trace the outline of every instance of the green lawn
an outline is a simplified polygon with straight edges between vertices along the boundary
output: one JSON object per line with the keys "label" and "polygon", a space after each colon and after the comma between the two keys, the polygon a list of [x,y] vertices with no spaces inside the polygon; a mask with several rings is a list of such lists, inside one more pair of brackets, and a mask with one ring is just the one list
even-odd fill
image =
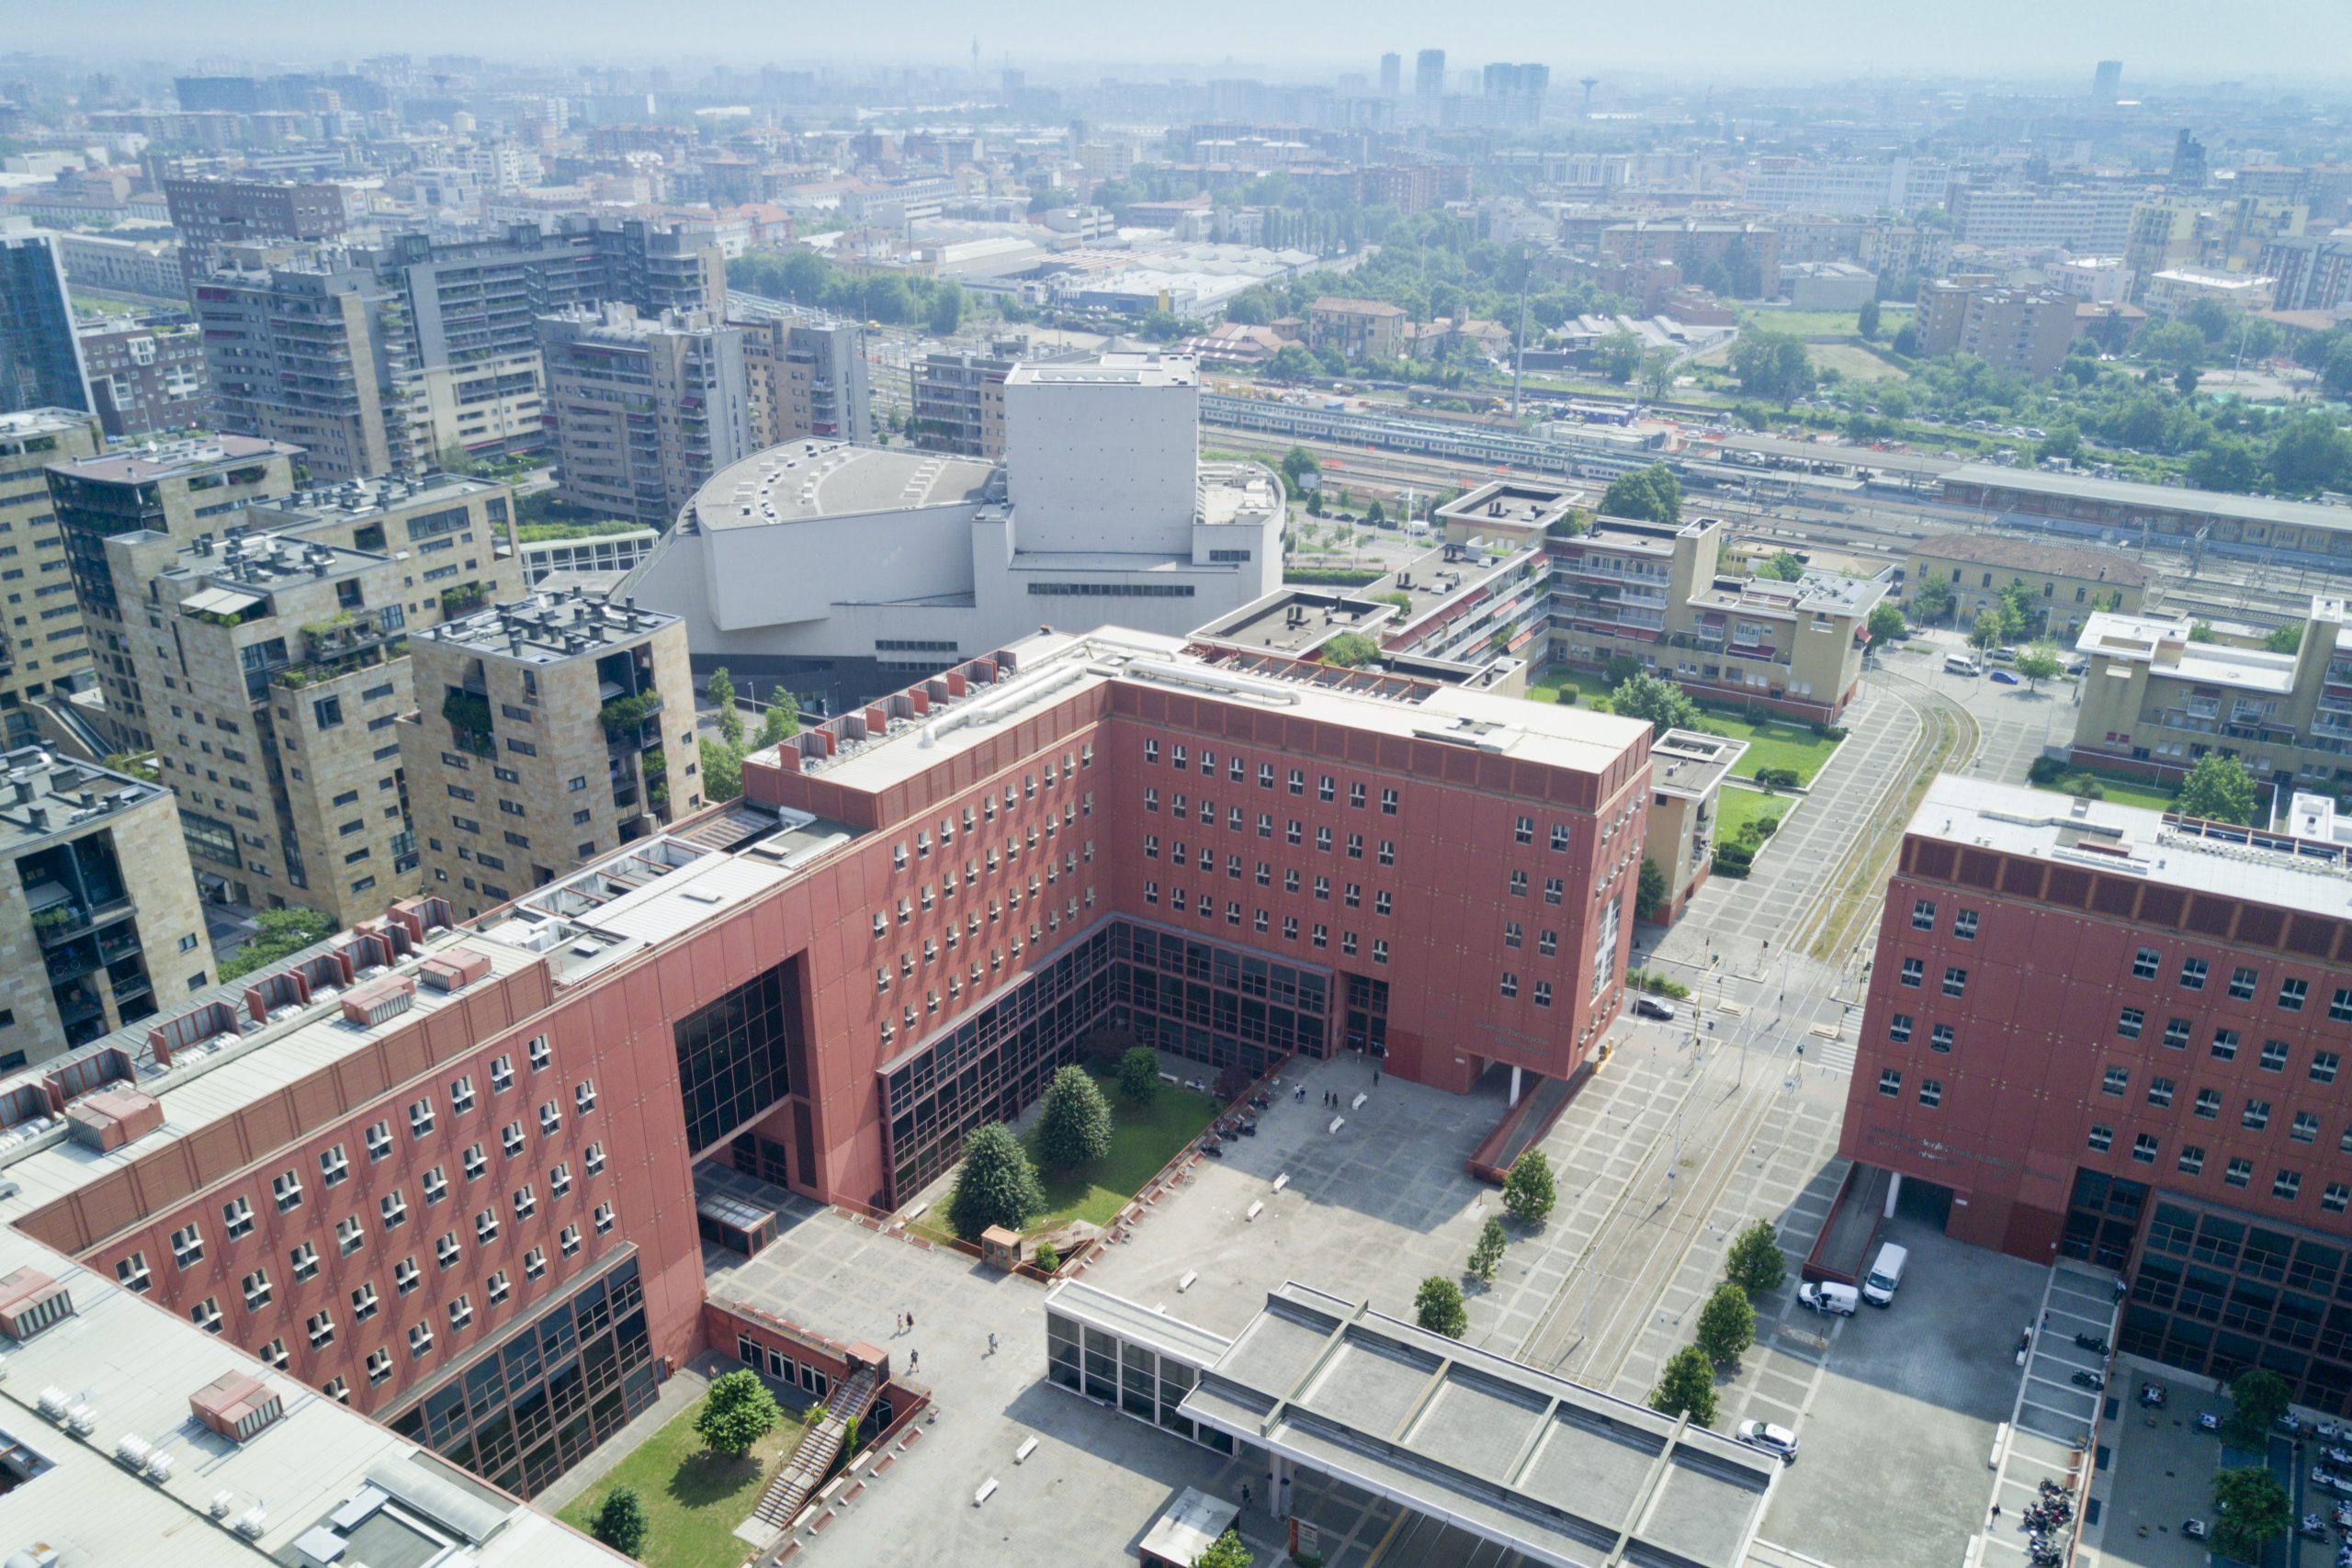
{"label": "green lawn", "polygon": [[[1114,1116],[1112,1150],[1102,1161],[1061,1173],[1047,1168],[1038,1152],[1036,1125],[1032,1125],[1022,1141],[1038,1168],[1047,1207],[1029,1226],[1031,1235],[1047,1232],[1078,1219],[1102,1227],[1189,1141],[1198,1136],[1223,1107],[1210,1096],[1163,1083],[1151,1105],[1139,1111],[1125,1100],[1111,1079],[1097,1077]],[[943,1245],[956,1238],[948,1224],[945,1195],[908,1228]],[[1182,1071],[1185,1064],[1174,1058],[1171,1070]]]}
{"label": "green lawn", "polygon": [[563,1521],[586,1533],[606,1492],[617,1484],[635,1488],[644,1504],[651,1526],[641,1559],[650,1568],[739,1568],[750,1551],[731,1531],[750,1516],[769,1476],[798,1442],[808,1413],[786,1410],[784,1420],[745,1457],[721,1456],[707,1452],[692,1424],[705,1403],[699,1399],[627,1457],[614,1470],[559,1513]]}
{"label": "green lawn", "polygon": [[2075,770],[2052,784],[2033,786],[2059,794],[2071,795],[2079,793],[2086,779],[2097,782],[2101,798],[2120,805],[2161,811],[2173,809],[2176,792],[2147,780],[2087,770]]}
{"label": "green lawn", "polygon": [[[1809,785],[1838,743],[1814,734],[1808,725],[1781,720],[1753,721],[1745,716],[1705,706],[1701,728],[1708,732],[1747,741],[1748,748],[1734,769],[1737,776],[1752,777],[1762,767],[1786,767],[1795,769],[1801,784]],[[1606,696],[1609,688],[1598,674],[1555,670],[1529,686],[1526,695],[1532,700],[1557,703],[1572,694],[1568,700],[1589,706],[1594,698]]]}
{"label": "green lawn", "polygon": [[[1102,1086],[1113,1107],[1114,1126],[1112,1151],[1101,1161],[1066,1172],[1047,1170],[1037,1152],[1037,1127],[1033,1125],[1022,1141],[1038,1165],[1048,1208],[1030,1226],[1033,1234],[1050,1230],[1076,1219],[1102,1226],[1188,1142],[1198,1135],[1222,1107],[1212,1096],[1164,1084],[1149,1106],[1139,1110],[1129,1105],[1108,1081]],[[1182,1070],[1184,1065],[1179,1059],[1170,1070]]]}
{"label": "green lawn", "polygon": [[1758,820],[1780,820],[1797,803],[1793,796],[1768,795],[1758,791],[1727,785],[1719,791],[1716,828],[1716,842],[1733,841],[1748,822]]}

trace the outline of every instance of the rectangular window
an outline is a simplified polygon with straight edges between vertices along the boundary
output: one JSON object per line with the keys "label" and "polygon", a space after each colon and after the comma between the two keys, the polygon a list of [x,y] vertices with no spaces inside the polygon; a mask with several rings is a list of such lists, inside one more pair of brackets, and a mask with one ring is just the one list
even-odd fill
{"label": "rectangular window", "polygon": [[1952,998],[1961,998],[1964,996],[1967,980],[1967,970],[1961,967],[1948,967],[1944,974],[1942,984],[1942,995]]}
{"label": "rectangular window", "polygon": [[2106,1094],[2120,1097],[2128,1091],[2130,1073],[2128,1068],[2121,1066],[2109,1066],[2105,1071],[2101,1091]]}
{"label": "rectangular window", "polygon": [[2185,1050],[2189,1042],[2191,1026],[2188,1020],[2176,1017],[2167,1020],[2161,1043],[2168,1049]]}
{"label": "rectangular window", "polygon": [[423,1195],[428,1205],[439,1202],[447,1197],[448,1185],[445,1168],[438,1165],[426,1171],[422,1179]]}
{"label": "rectangular window", "polygon": [[1953,933],[1960,940],[1973,941],[1976,938],[1981,912],[1973,909],[1962,909],[1955,912]]}
{"label": "rectangular window", "polygon": [[2199,1145],[2184,1145],[2177,1160],[2177,1169],[2182,1174],[2194,1177],[2201,1174],[2205,1159],[2205,1150]]}
{"label": "rectangular window", "polygon": [[278,1212],[283,1213],[300,1206],[302,1190],[298,1172],[289,1169],[272,1179],[272,1191]]}
{"label": "rectangular window", "polygon": [[406,1222],[407,1211],[404,1195],[396,1190],[379,1199],[379,1210],[383,1228],[390,1232]]}
{"label": "rectangular window", "polygon": [[314,1246],[308,1242],[302,1242],[290,1249],[289,1259],[292,1277],[298,1282],[307,1281],[316,1274],[319,1266],[318,1254]]}
{"label": "rectangular window", "polygon": [[204,1255],[204,1244],[199,1227],[192,1224],[173,1232],[169,1239],[175,1263],[184,1269],[201,1260]]}
{"label": "rectangular window", "polygon": [[1904,958],[1901,963],[1899,983],[1905,987],[1917,988],[1922,985],[1924,975],[1924,960],[1917,958]]}
{"label": "rectangular window", "polygon": [[2156,976],[2161,964],[2161,956],[2155,949],[2141,948],[2136,953],[2132,973],[2134,978],[2152,979]]}
{"label": "rectangular window", "polygon": [[241,1196],[232,1200],[223,1206],[223,1213],[226,1237],[231,1240],[237,1239],[251,1232],[254,1224],[253,1210],[248,1200]]}
{"label": "rectangular window", "polygon": [[2215,1059],[2226,1061],[2234,1059],[2241,1040],[2237,1031],[2226,1029],[2216,1029],[2211,1046],[2211,1054]]}
{"label": "rectangular window", "polygon": [[2301,1010],[2308,998],[2309,983],[2306,979],[2282,979],[2278,998],[2278,1006],[2284,1010],[2298,1012]]}
{"label": "rectangular window", "polygon": [[2310,1077],[2312,1081],[2324,1084],[2333,1083],[2336,1077],[2340,1061],[2339,1055],[2336,1052],[2320,1051],[2314,1053],[2309,1071]]}
{"label": "rectangular window", "polygon": [[2315,1113],[2306,1111],[2295,1112],[2290,1126],[2290,1136],[2292,1141],[2303,1143],[2314,1143],[2319,1130],[2319,1118]]}
{"label": "rectangular window", "polygon": [[2200,1089],[2196,1095],[2193,1104],[2194,1114],[2201,1119],[2217,1119],[2222,1099],[2218,1090],[2211,1089]]}
{"label": "rectangular window", "polygon": [[323,1186],[334,1187],[347,1179],[349,1172],[347,1156],[343,1145],[337,1144],[320,1155],[319,1159],[322,1170]]}
{"label": "rectangular window", "polygon": [[334,1337],[334,1325],[331,1312],[322,1311],[310,1316],[306,1321],[306,1329],[311,1348],[318,1348],[332,1344]]}
{"label": "rectangular window", "polygon": [[2301,1177],[2299,1172],[2282,1169],[2275,1175],[2272,1196],[2281,1201],[2291,1201],[2298,1197]]}
{"label": "rectangular window", "polygon": [[2266,1129],[2271,1113],[2271,1102],[2249,1098],[2242,1113],[2242,1124],[2246,1130],[2260,1131]]}
{"label": "rectangular window", "polygon": [[1900,1013],[1891,1015],[1889,1029],[1890,1039],[1896,1043],[1907,1043],[1913,1035],[1914,1021],[1911,1015]]}
{"label": "rectangular window", "polygon": [[469,1075],[453,1081],[448,1088],[453,1113],[463,1114],[470,1111],[476,1103],[476,1096],[472,1077]]}
{"label": "rectangular window", "polygon": [[347,1257],[364,1246],[364,1234],[360,1220],[356,1216],[348,1216],[337,1223],[336,1235],[340,1253]]}
{"label": "rectangular window", "polygon": [[1921,1080],[1917,1100],[1924,1107],[1935,1107],[1939,1105],[1943,1090],[1942,1080],[1929,1078]]}
{"label": "rectangular window", "polygon": [[2258,979],[2257,972],[2250,967],[2233,965],[2227,993],[2232,999],[2247,1000],[2254,997]]}
{"label": "rectangular window", "polygon": [[1883,1069],[1879,1082],[1879,1092],[1885,1097],[1899,1097],[1902,1086],[1902,1073],[1895,1068]]}
{"label": "rectangular window", "polygon": [[403,1296],[413,1292],[421,1284],[421,1269],[413,1256],[402,1259],[394,1266],[393,1276],[397,1292]]}
{"label": "rectangular window", "polygon": [[2153,1165],[2156,1160],[2159,1150],[2159,1141],[2154,1134],[2143,1133],[2135,1135],[2131,1156],[2134,1162]]}
{"label": "rectangular window", "polygon": [[2208,961],[2200,958],[2188,957],[2183,959],[2177,983],[2183,989],[2200,990],[2204,987],[2209,972]]}
{"label": "rectangular window", "polygon": [[1948,1024],[1937,1024],[1931,1029],[1930,1050],[1937,1053],[1948,1054],[1952,1051],[1955,1038],[1954,1026]]}
{"label": "rectangular window", "polygon": [[2172,1103],[2177,1088],[2174,1079],[2157,1076],[2151,1080],[2147,1093],[2148,1103],[2154,1108],[2168,1108]]}
{"label": "rectangular window", "polygon": [[2257,1066],[2265,1071],[2282,1072],[2288,1061],[2289,1048],[2285,1042],[2268,1039],[2264,1044],[2257,1059]]}
{"label": "rectangular window", "polygon": [[2103,1124],[2093,1124],[2089,1130],[2087,1143],[2090,1149],[2095,1152],[2105,1152],[2111,1148],[2114,1134],[2112,1127]]}
{"label": "rectangular window", "polygon": [[1915,900],[1912,915],[1912,925],[1915,930],[1934,931],[1936,919],[1936,904],[1930,900]]}

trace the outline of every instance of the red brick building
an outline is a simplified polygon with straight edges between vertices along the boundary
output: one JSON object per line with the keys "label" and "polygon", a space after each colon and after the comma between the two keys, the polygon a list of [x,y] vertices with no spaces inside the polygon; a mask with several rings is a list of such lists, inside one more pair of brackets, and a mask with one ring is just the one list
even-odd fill
{"label": "red brick building", "polygon": [[2352,1105],[2340,1068],[2352,1045],[2352,935],[2346,846],[2246,834],[2212,837],[2155,813],[1974,781],[1940,778],[1912,821],[1885,900],[1840,1152],[1894,1173],[1944,1215],[1949,1235],[2039,1262],[2072,1256],[2121,1270],[2130,1282],[2120,1348],[2216,1376],[2255,1364],[2278,1370],[2312,1404],[2345,1409],[2352,1385]]}
{"label": "red brick building", "polygon": [[746,764],[747,798],[542,887],[464,930],[434,897],[0,1085],[0,1219],[521,1494],[537,1491],[653,1398],[660,1361],[694,1353],[708,1337],[693,1167],[711,1157],[818,1200],[895,1207],[952,1164],[967,1132],[1023,1109],[1103,1023],[1215,1067],[1354,1047],[1385,1054],[1388,1071],[1460,1091],[1492,1066],[1564,1077],[1583,1063],[1616,1010],[1643,843],[1649,728],[1630,720],[1313,664],[1231,672],[1170,639],[1109,632],[1084,639],[1045,633],[809,731]]}

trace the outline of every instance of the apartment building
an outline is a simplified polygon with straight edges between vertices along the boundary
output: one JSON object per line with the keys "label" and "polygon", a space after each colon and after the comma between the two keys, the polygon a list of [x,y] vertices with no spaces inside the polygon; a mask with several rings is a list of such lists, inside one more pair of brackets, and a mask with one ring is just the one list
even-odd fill
{"label": "apartment building", "polygon": [[2259,249],[2255,271],[2272,279],[2274,308],[2281,311],[2332,312],[2352,302],[2352,240],[2313,236],[2270,240]]}
{"label": "apartment building", "polygon": [[1951,166],[1939,161],[1898,156],[1888,159],[1818,162],[1783,157],[1765,158],[1747,175],[1743,194],[1749,205],[1773,209],[1867,216],[1887,213],[1905,217],[1944,205],[1952,175]]}
{"label": "apartment building", "polygon": [[935,351],[910,364],[910,395],[908,438],[919,449],[994,460],[1004,456],[1003,383],[1014,365],[1028,358],[1024,337],[995,342],[988,352]]}
{"label": "apartment building", "polygon": [[1915,606],[1922,585],[1934,579],[1949,583],[1952,597],[1951,625],[1966,628],[1979,612],[1997,606],[2007,588],[2022,584],[2047,612],[2046,627],[2029,628],[2071,643],[2096,611],[2118,611],[2133,617],[2155,607],[2163,598],[2162,574],[2132,555],[2025,537],[1951,533],[1922,536],[1909,550],[1905,571],[1905,605]]}
{"label": "apartment building", "polygon": [[179,246],[168,239],[142,239],[96,232],[58,232],[54,237],[69,283],[85,289],[98,289],[180,303],[187,298]]}
{"label": "apartment building", "polygon": [[50,464],[89,458],[100,449],[102,437],[92,417],[76,410],[43,409],[0,415],[0,537],[14,553],[0,558],[0,615],[5,615],[5,629],[0,631],[0,746],[10,751],[34,743],[40,734],[30,705],[90,681],[92,657],[61,529],[54,514],[47,472]]}
{"label": "apartment building", "polygon": [[557,573],[606,575],[626,574],[649,558],[661,536],[657,529],[629,527],[614,524],[588,525],[573,536],[524,541],[517,547],[526,586],[535,588]]}
{"label": "apartment building", "polygon": [[752,446],[756,449],[809,437],[871,445],[874,435],[865,333],[861,324],[811,311],[745,321],[739,317],[750,400]]}
{"label": "apartment building", "polygon": [[1316,299],[1309,307],[1307,321],[1309,346],[1315,350],[1335,349],[1351,360],[1392,361],[1403,355],[1408,316],[1403,309],[1383,301],[1327,297]]}
{"label": "apartment building", "polygon": [[2291,653],[2193,638],[2190,617],[2093,614],[2075,645],[2089,663],[2070,752],[2079,761],[2165,779],[2177,778],[2209,752],[2237,758],[2261,783],[2335,792],[2352,786],[2352,640],[2344,637],[2346,600],[2317,596],[2302,624],[2301,645]]}
{"label": "apartment building", "polygon": [[91,407],[87,378],[54,237],[44,232],[0,233],[0,414],[52,407],[86,411]]}
{"label": "apartment building", "polygon": [[2118,1271],[2130,1285],[2115,1348],[2217,1379],[2257,1364],[2285,1376],[2298,1403],[2340,1413],[2352,1399],[2352,1322],[2336,1296],[2352,1250],[2352,1137],[2340,1081],[2346,1021],[2352,1020],[2352,930],[2342,916],[2351,852],[2323,799],[2297,812],[2314,836],[2222,830],[2149,811],[1949,775],[1937,779],[1907,828],[1875,947],[1840,1147],[1847,1158],[1892,1174],[1907,1209],[1943,1213],[1947,1235],[2031,1260],[2078,1258]]}
{"label": "apartment building", "polygon": [[209,176],[165,178],[163,189],[172,225],[181,241],[184,264],[191,278],[210,268],[225,246],[259,242],[329,242],[345,234],[348,216],[344,190],[339,186]]}
{"label": "apartment building", "polygon": [[584,310],[539,318],[538,329],[547,378],[548,414],[560,462],[560,495],[565,502],[605,516],[666,527],[712,473],[752,451],[752,400],[744,365],[743,332],[703,312],[666,312],[657,319],[640,318],[629,305],[608,303],[594,311]]}
{"label": "apartment building", "polygon": [[93,407],[107,437],[129,438],[181,433],[203,424],[208,390],[203,342],[194,326],[119,325],[108,322],[81,333],[81,345],[90,379]]}
{"label": "apartment building", "polygon": [[0,1072],[50,1058],[147,1017],[212,981],[212,951],[169,789],[29,746],[0,757]]}
{"label": "apartment building", "polygon": [[2094,185],[2073,186],[1991,186],[1958,183],[1951,201],[1955,243],[1994,248],[2057,248],[2089,254],[2124,254],[2134,210],[2143,198],[2142,187],[2121,185]]}
{"label": "apartment building", "polygon": [[1673,728],[1653,740],[1651,793],[1646,811],[1645,858],[1659,868],[1665,882],[1665,899],[1659,906],[1641,911],[1645,919],[1666,924],[1679,918],[1711,874],[1722,785],[1748,746],[1744,740]]}
{"label": "apartment building", "polygon": [[315,908],[347,924],[368,917],[421,883],[409,788],[401,774],[398,718],[414,706],[410,636],[520,589],[520,565],[502,541],[507,490],[483,481],[437,476],[303,496],[285,504],[249,508],[217,538],[209,531],[186,543],[150,534],[112,538],[106,547],[115,580],[142,588],[124,604],[133,681],[142,694],[163,778],[180,794],[183,828],[199,873],[241,904]]}
{"label": "apartment building", "polygon": [[693,229],[573,217],[548,230],[515,223],[499,239],[439,243],[424,234],[403,234],[375,249],[230,245],[191,291],[223,423],[304,446],[316,476],[336,480],[435,466],[452,446],[478,454],[536,447],[547,439],[537,316],[621,301],[652,317],[671,309],[722,312],[725,285],[717,245]]}
{"label": "apartment building", "polygon": [[422,632],[412,646],[417,705],[400,730],[410,789],[416,804],[427,887],[470,918],[570,874],[578,864],[653,835],[704,806],[685,631],[678,618],[575,592],[526,596]]}
{"label": "apartment building", "polygon": [[[1781,292],[1781,238],[1776,227],[1767,224],[1684,219],[1611,223],[1600,230],[1597,247],[1600,258],[1623,265],[1640,267],[1673,261],[1687,276],[1703,267],[1731,267],[1743,257],[1754,269],[1755,298],[1770,299]],[[1725,280],[1735,290],[1748,286],[1735,276]]]}
{"label": "apartment building", "polygon": [[1550,657],[1574,668],[1600,671],[1623,658],[1680,683],[1696,697],[1762,707],[1818,722],[1835,722],[1859,685],[1870,610],[1892,590],[1892,570],[1866,579],[1809,570],[1795,582],[1719,574],[1722,523],[1710,517],[1667,525],[1601,517],[1584,534],[1547,544],[1552,583]]}
{"label": "apartment building", "polygon": [[1929,356],[1960,352],[1974,355],[1997,370],[2030,377],[2048,377],[2061,367],[2074,335],[2076,300],[2070,293],[2052,288],[2015,288],[1998,283],[1989,275],[1966,275],[1921,282],[1913,324],[1919,336],[1919,353]]}
{"label": "apartment building", "polygon": [[146,592],[143,578],[118,580],[108,541],[129,535],[151,536],[172,547],[192,544],[200,533],[223,531],[247,507],[290,495],[299,448],[251,436],[225,435],[152,446],[133,451],[66,457],[46,466],[48,487],[105,709],[97,717],[113,751],[145,751],[157,746],[156,730],[134,665],[130,608]]}

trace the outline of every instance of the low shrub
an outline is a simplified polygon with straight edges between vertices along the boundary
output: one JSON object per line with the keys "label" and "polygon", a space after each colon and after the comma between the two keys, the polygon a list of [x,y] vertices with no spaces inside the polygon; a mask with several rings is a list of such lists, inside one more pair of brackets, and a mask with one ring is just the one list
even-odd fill
{"label": "low shrub", "polygon": [[1787,767],[1767,767],[1758,769],[1755,776],[1758,784],[1770,788],[1795,787],[1802,782],[1797,769]]}

